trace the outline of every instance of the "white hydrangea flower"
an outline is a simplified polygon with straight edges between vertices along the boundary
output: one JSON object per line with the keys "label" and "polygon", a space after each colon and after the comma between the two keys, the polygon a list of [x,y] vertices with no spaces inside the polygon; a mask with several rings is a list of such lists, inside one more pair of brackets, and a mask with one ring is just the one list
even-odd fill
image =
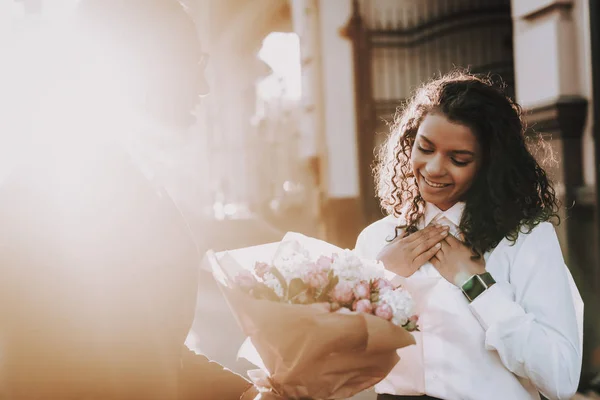
{"label": "white hydrangea flower", "polygon": [[379,298],[378,302],[387,304],[392,308],[393,314],[392,322],[399,326],[403,326],[407,323],[409,318],[415,314],[415,303],[408,291],[402,288],[397,288],[393,290],[386,290],[379,293]]}
{"label": "white hydrangea flower", "polygon": [[273,264],[283,276],[288,283],[295,278],[302,278],[308,266],[311,262],[309,254],[306,250],[298,246],[284,244],[279,249]]}
{"label": "white hydrangea flower", "polygon": [[280,298],[284,296],[284,291],[282,286],[278,279],[273,275],[270,273],[266,273],[263,281],[265,285],[266,285],[274,291]]}
{"label": "white hydrangea flower", "polygon": [[[334,273],[342,281],[347,281],[351,283],[362,281],[372,281],[384,277],[384,268],[382,263],[374,260],[364,260],[358,257],[354,251],[346,249],[334,255],[331,267]],[[277,251],[272,264],[281,274],[287,283],[296,278],[304,279],[306,273],[314,263],[316,261],[311,259],[310,253],[296,242],[286,242],[281,244]],[[262,279],[265,284],[276,292],[278,296],[282,297],[284,293],[283,287],[277,278],[272,273],[266,273]]]}
{"label": "white hydrangea flower", "polygon": [[375,260],[363,260],[363,268],[368,279],[373,280],[385,277],[385,268],[382,262]]}
{"label": "white hydrangea flower", "polygon": [[375,261],[369,261],[360,259],[355,253],[354,251],[346,249],[342,252],[337,254],[334,258],[332,268],[340,280],[355,281],[359,281],[363,280],[368,281],[375,279],[384,277],[383,265]]}

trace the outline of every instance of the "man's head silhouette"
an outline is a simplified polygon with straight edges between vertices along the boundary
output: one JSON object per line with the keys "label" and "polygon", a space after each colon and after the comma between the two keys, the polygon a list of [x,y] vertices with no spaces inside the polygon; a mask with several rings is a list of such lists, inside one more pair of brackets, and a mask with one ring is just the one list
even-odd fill
{"label": "man's head silhouette", "polygon": [[[200,254],[184,218],[165,191],[150,183],[126,145],[102,138],[125,136],[140,118],[144,121],[142,140],[147,126],[180,127],[188,124],[199,95],[207,93],[202,67],[204,58],[194,23],[179,2],[173,0],[82,0],[75,11],[75,22],[65,30],[71,35],[65,44],[56,40],[57,56],[46,63],[51,67],[63,65],[44,100],[38,124],[31,124],[34,143],[0,186],[0,220],[4,221],[0,236],[0,269],[5,279],[0,280],[0,398],[21,399],[177,399],[182,347],[194,316]],[[45,74],[46,64],[38,69]]]}
{"label": "man's head silhouette", "polygon": [[186,10],[178,0],[82,0],[77,9],[74,35],[79,43],[79,74],[82,79],[81,91],[84,96],[94,97],[100,105],[123,104],[145,112],[161,124],[183,126],[192,122],[191,113],[199,101],[199,97],[208,93],[208,87],[204,75],[207,56],[202,50],[196,27]]}

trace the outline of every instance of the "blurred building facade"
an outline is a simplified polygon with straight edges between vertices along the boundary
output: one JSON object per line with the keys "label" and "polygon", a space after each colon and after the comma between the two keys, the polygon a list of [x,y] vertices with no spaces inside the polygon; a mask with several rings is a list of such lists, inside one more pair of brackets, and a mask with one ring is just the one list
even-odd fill
{"label": "blurred building facade", "polygon": [[[295,225],[299,229],[345,247],[352,247],[360,230],[382,216],[375,194],[371,170],[375,150],[385,138],[397,107],[423,82],[455,67],[464,67],[478,73],[490,73],[502,79],[526,111],[530,132],[541,132],[551,142],[558,161],[550,170],[565,208],[563,221],[558,230],[565,257],[584,296],[587,306],[585,371],[593,369],[590,349],[597,345],[598,323],[593,317],[597,312],[600,283],[597,208],[593,101],[595,85],[593,79],[594,64],[591,18],[600,23],[593,0],[309,0],[240,2],[220,1],[217,8],[230,7],[222,16],[211,20],[224,39],[213,40],[214,54],[223,53],[215,80],[230,88],[216,94],[234,91],[240,95],[218,103],[220,123],[232,124],[215,131],[215,135],[232,143],[245,143],[239,153],[225,143],[223,157],[216,146],[210,147],[212,156],[227,164],[243,163],[249,168],[242,184],[238,168],[233,168],[228,182],[243,186],[241,197],[264,215],[272,214],[285,182],[299,183],[299,207],[290,212],[301,216],[306,225]],[[300,39],[302,97],[291,107],[275,109],[269,117],[256,118],[256,97],[247,94],[260,75],[252,66],[262,39],[271,31],[294,31]],[[283,221],[282,230],[294,230]],[[284,171],[288,178],[276,177]]]}
{"label": "blurred building facade", "polygon": [[546,135],[558,157],[556,166],[551,172],[564,205],[563,221],[558,230],[564,256],[574,276],[585,303],[584,351],[583,382],[589,381],[589,375],[599,371],[598,351],[600,344],[600,268],[598,256],[599,247],[598,242],[600,226],[598,222],[597,163],[594,150],[600,143],[595,121],[600,115],[594,112],[594,93],[600,82],[593,74],[600,66],[599,62],[594,62],[592,55],[600,56],[597,39],[593,44],[591,26],[600,24],[596,1],[583,0],[518,2],[513,0],[512,7],[515,56],[515,80],[516,98],[528,112],[527,121],[532,128]]}
{"label": "blurred building facade", "polygon": [[[321,40],[316,43],[306,31],[309,21],[295,25],[306,44],[322,55],[320,79],[324,126],[319,134],[325,136],[325,146],[315,153],[324,159],[317,164],[327,165],[323,202],[325,227],[328,238],[350,247],[361,229],[369,223],[382,217],[375,194],[371,170],[374,151],[386,136],[396,108],[423,82],[454,67],[465,67],[476,73],[489,73],[501,77],[526,111],[529,131],[542,133],[551,143],[558,162],[549,170],[565,207],[563,221],[558,230],[564,254],[587,304],[585,373],[599,367],[592,357],[592,350],[598,346],[598,315],[600,284],[600,267],[598,263],[598,232],[596,182],[597,163],[594,164],[593,91],[600,83],[592,81],[592,73],[600,67],[594,60],[590,18],[600,25],[600,19],[595,1],[579,0],[511,0],[295,0],[297,13],[306,21],[315,18]],[[340,130],[338,120],[353,115],[354,126]],[[354,104],[345,104],[342,99],[353,92]]]}
{"label": "blurred building facade", "polygon": [[[316,212],[318,182],[305,172],[303,143],[299,105],[300,99],[287,92],[291,90],[259,55],[268,35],[273,32],[293,33],[291,6],[290,2],[279,0],[233,1],[188,0],[189,7],[203,20],[204,35],[207,39],[206,47],[211,59],[207,72],[212,90],[199,111],[202,115],[199,129],[205,138],[205,156],[209,162],[205,172],[205,204],[216,211],[224,207],[219,218],[232,218],[243,217],[244,212],[260,215],[274,225],[287,230],[296,230],[319,235],[319,219]],[[261,88],[261,83],[267,79],[270,91],[266,98]]]}
{"label": "blurred building facade", "polygon": [[[598,90],[600,75],[593,82],[592,73],[599,69],[600,43],[592,40],[600,15],[593,0],[383,0],[295,0],[295,12],[303,22],[294,25],[309,50],[304,48],[303,65],[311,66],[318,58],[310,57],[311,51],[321,54],[320,74],[305,74],[305,86],[315,87],[315,76],[321,88],[321,116],[324,120],[316,134],[324,137],[316,151],[317,165],[326,165],[322,203],[324,225],[328,239],[350,247],[361,229],[369,223],[382,217],[375,194],[371,170],[374,160],[374,151],[386,136],[395,111],[418,85],[457,66],[500,77],[525,110],[530,133],[542,133],[552,146],[558,162],[549,169],[565,208],[558,231],[566,261],[573,273],[587,305],[584,375],[600,367],[592,355],[599,345],[599,320],[598,316],[600,286],[596,178],[597,165],[594,161],[595,135],[593,106],[594,90]],[[351,115],[355,124],[339,129]],[[343,102],[352,95],[354,104]],[[314,118],[310,108],[307,118]]]}

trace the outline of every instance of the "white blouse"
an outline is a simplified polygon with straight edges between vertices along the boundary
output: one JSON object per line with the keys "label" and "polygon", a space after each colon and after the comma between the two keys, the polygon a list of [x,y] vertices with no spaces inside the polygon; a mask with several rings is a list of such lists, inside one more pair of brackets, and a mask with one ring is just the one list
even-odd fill
{"label": "white blouse", "polygon": [[[420,331],[415,333],[417,345],[398,350],[401,359],[389,375],[375,387],[376,392],[399,395],[415,395],[424,394],[446,400],[501,400],[540,399],[538,392],[550,399],[568,399],[576,392],[581,371],[583,334],[583,302],[563,258],[553,224],[544,221],[529,233],[520,233],[514,246],[506,239],[502,240],[495,249],[485,254],[486,267],[497,283],[469,304],[461,290],[444,279],[430,262],[426,263],[409,278],[395,276],[394,281],[402,284],[411,292],[417,303]],[[366,227],[357,239],[356,250],[361,257],[374,259],[380,251],[394,236],[395,228],[401,222],[391,215]],[[459,203],[444,213],[428,203],[420,229],[433,220],[451,226],[451,233],[455,233],[465,204]]]}

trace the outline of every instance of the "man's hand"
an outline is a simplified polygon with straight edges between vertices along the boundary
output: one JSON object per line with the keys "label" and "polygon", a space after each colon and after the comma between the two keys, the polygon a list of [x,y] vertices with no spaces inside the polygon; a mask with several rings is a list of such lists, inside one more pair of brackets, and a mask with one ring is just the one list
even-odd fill
{"label": "man's hand", "polygon": [[409,277],[424,264],[432,258],[441,247],[440,242],[448,236],[448,227],[434,225],[430,225],[424,229],[404,238],[397,238],[393,241],[384,247],[376,258],[384,263],[385,268],[403,277]]}
{"label": "man's hand", "polygon": [[223,367],[217,363],[209,360],[204,355],[196,354],[183,345],[183,350],[181,362],[182,367],[179,374],[179,400],[203,399],[210,400],[238,400],[242,399],[246,400],[246,395],[256,394],[253,384],[241,376]]}
{"label": "man's hand", "polygon": [[475,254],[471,249],[452,235],[448,235],[441,243],[441,248],[430,261],[445,279],[456,286],[461,287],[467,279],[473,275],[485,273],[485,261],[483,257],[474,260],[472,258]]}
{"label": "man's hand", "polygon": [[260,392],[258,390],[254,385],[251,385],[242,395],[240,399],[241,400],[256,400],[256,399]]}

